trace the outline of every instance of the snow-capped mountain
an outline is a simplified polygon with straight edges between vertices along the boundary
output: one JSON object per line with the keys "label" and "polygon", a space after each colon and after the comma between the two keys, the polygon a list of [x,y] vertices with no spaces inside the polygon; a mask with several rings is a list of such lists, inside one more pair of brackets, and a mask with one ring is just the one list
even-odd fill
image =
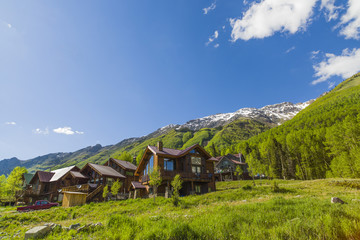
{"label": "snow-capped mountain", "polygon": [[258,109],[256,108],[242,108],[234,112],[230,113],[217,114],[204,117],[188,121],[188,122],[182,125],[175,125],[171,124],[160,129],[159,130],[163,132],[170,128],[181,129],[186,128],[191,130],[196,131],[202,128],[212,128],[222,126],[235,120],[241,118],[249,118],[280,125],[283,122],[292,118],[299,112],[305,108],[315,100],[310,100],[306,102],[294,104],[289,102],[285,102],[277,104],[272,105],[268,105]]}

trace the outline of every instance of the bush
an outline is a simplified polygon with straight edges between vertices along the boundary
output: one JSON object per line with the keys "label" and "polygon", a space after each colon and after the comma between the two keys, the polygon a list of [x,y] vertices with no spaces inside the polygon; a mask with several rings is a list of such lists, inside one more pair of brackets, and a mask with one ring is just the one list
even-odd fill
{"label": "bush", "polygon": [[245,190],[252,190],[252,186],[251,186],[247,184],[248,185],[243,186],[242,189]]}

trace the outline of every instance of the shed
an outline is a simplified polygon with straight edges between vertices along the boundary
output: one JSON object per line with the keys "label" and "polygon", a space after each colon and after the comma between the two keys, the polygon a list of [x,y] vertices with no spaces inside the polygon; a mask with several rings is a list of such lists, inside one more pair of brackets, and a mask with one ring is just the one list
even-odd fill
{"label": "shed", "polygon": [[62,193],[64,194],[63,198],[62,205],[64,207],[69,207],[81,205],[85,204],[86,202],[87,193],[77,192],[71,192],[67,191]]}

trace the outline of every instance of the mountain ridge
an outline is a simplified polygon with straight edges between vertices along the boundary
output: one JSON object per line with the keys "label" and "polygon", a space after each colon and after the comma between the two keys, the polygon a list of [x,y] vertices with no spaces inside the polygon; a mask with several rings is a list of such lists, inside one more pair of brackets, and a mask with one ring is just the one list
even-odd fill
{"label": "mountain ridge", "polygon": [[[173,131],[175,135],[179,138],[181,134],[176,134],[176,132],[192,132],[194,136],[202,129],[213,129],[226,126],[226,125],[242,119],[248,119],[259,122],[237,124],[240,126],[250,125],[263,130],[267,129],[265,125],[271,127],[277,126],[290,119],[315,100],[310,100],[303,103],[294,104],[290,102],[286,102],[269,105],[259,108],[241,108],[234,112],[228,113],[223,113],[211,115],[191,120],[183,124],[170,124],[160,128],[149,134],[141,137],[135,137],[124,139],[114,145],[102,146],[98,144],[94,146],[89,146],[78,150],[74,152],[65,152],[51,153],[26,160],[22,160],[15,158],[5,159],[0,161],[0,175],[5,174],[9,174],[12,169],[17,166],[24,166],[31,172],[38,170],[43,170],[64,167],[70,164],[80,164],[80,167],[85,162],[101,163],[108,157],[118,155],[120,151],[132,151],[134,148],[141,148],[142,144],[153,139],[162,138]],[[207,132],[208,136],[199,138],[192,138],[192,142],[202,143],[204,145],[211,141],[218,131]],[[187,143],[183,143],[181,146],[179,144],[169,147],[183,147]],[[141,150],[137,149],[137,152],[131,152],[138,155]],[[243,136],[248,136],[248,133],[244,133]],[[259,126],[264,123],[263,127]]]}

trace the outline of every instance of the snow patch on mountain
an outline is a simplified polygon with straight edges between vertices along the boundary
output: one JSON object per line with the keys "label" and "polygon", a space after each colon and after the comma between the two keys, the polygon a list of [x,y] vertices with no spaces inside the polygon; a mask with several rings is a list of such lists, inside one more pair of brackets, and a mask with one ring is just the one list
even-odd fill
{"label": "snow patch on mountain", "polygon": [[315,100],[311,100],[306,102],[294,104],[289,102],[285,102],[277,104],[272,105],[268,105],[258,109],[256,108],[243,108],[231,113],[216,114],[188,121],[188,122],[182,125],[168,125],[160,130],[164,130],[169,128],[184,129],[188,129],[194,131],[196,131],[202,128],[212,128],[222,126],[235,120],[239,118],[249,118],[276,124],[280,124],[283,122],[292,118],[299,112],[311,104]]}

